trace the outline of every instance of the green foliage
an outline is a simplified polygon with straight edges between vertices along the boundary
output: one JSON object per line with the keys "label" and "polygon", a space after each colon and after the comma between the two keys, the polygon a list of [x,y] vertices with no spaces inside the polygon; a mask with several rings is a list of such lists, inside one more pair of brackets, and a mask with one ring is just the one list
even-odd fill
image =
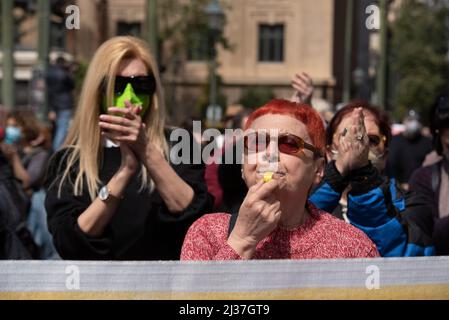
{"label": "green foliage", "polygon": [[88,63],[85,61],[81,61],[77,63],[77,66],[74,73],[75,89],[75,95],[76,97],[80,96],[81,91],[84,79],[87,72],[88,67]]}
{"label": "green foliage", "polygon": [[393,38],[392,44],[393,72],[397,73],[399,80],[394,95],[395,110],[394,115],[397,119],[402,119],[407,110],[412,108],[418,111],[423,117],[427,119],[428,111],[438,94],[449,87],[449,60],[448,56],[449,32],[449,9],[446,1],[438,0],[427,2],[416,0],[404,0],[397,13],[397,18],[392,26]]}
{"label": "green foliage", "polygon": [[[210,82],[207,82],[202,88],[202,92],[197,101],[195,108],[195,112],[196,116],[205,119],[206,117],[206,110],[210,103]],[[224,94],[220,93],[220,89],[222,82],[222,77],[217,74],[217,104],[221,106],[223,111],[223,116],[226,110],[227,102],[227,98]]]}
{"label": "green foliage", "polygon": [[[203,11],[210,0],[186,0],[181,2],[178,0],[165,0],[158,2],[159,18],[159,26],[160,40],[163,42],[167,41],[170,42],[170,55],[177,56],[184,53],[192,46],[198,45],[198,39],[208,39],[208,33],[207,18]],[[227,41],[221,33],[218,38],[218,42],[225,48],[230,48]],[[228,7],[228,0],[221,0],[220,4],[225,12]]]}
{"label": "green foliage", "polygon": [[275,98],[275,95],[273,91],[270,87],[260,86],[252,86],[245,89],[243,93],[239,102],[241,104],[245,107],[254,109],[261,106],[265,104],[269,101]]}

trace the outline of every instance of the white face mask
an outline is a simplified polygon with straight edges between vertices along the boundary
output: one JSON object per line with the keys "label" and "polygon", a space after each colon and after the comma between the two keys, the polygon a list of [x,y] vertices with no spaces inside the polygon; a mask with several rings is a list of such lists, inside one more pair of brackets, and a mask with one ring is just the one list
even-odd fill
{"label": "white face mask", "polygon": [[[368,159],[372,164],[379,172],[380,173],[382,173],[385,168],[385,153],[381,153],[374,151],[370,148],[368,156]],[[336,157],[339,153],[333,146],[330,151],[332,155],[331,157],[333,161],[334,159],[335,161]]]}
{"label": "white face mask", "polygon": [[369,153],[368,158],[376,169],[380,172],[378,173],[382,173],[385,168],[385,157],[384,159],[385,153],[382,153],[376,152],[370,149]]}
{"label": "white face mask", "polygon": [[421,129],[421,124],[418,120],[414,119],[405,123],[405,130],[404,134],[408,136],[414,136],[418,134]]}

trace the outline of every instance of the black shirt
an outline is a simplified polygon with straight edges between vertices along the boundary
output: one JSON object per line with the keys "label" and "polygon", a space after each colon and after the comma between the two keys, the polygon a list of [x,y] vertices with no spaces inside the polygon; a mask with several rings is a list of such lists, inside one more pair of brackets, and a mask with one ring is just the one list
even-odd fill
{"label": "black shirt", "polygon": [[[56,248],[62,259],[83,260],[178,260],[183,240],[190,225],[202,215],[211,211],[214,198],[208,193],[204,180],[204,165],[191,165],[181,164],[172,166],[178,175],[191,186],[195,193],[193,200],[182,213],[171,214],[156,189],[150,194],[147,188],[140,192],[140,181],[138,172],[134,176],[124,192],[124,196],[104,234],[99,238],[91,238],[81,231],[76,218],[92,204],[85,185],[81,196],[73,196],[73,186],[69,183],[64,183],[60,199],[57,195],[60,177],[63,171],[69,150],[64,148],[52,157],[47,174],[46,182],[47,194],[45,204],[48,216],[48,224]],[[119,168],[121,161],[120,148],[104,148],[103,162],[100,167],[99,178],[105,186]],[[71,172],[71,181],[75,180],[77,168],[73,168]]]}
{"label": "black shirt", "polygon": [[422,135],[419,135],[413,138],[407,138],[401,134],[394,137],[393,138],[390,145],[387,166],[387,173],[389,177],[394,177],[400,183],[407,183],[413,171],[420,167],[424,160],[426,155],[432,151],[432,143],[431,139]]}

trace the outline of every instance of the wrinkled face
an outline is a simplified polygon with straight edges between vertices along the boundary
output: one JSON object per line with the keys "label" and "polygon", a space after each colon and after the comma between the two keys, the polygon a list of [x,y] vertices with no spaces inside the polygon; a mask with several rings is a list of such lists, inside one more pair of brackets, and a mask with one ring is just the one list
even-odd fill
{"label": "wrinkled face", "polygon": [[[381,133],[373,115],[365,110],[364,111],[364,123],[369,140],[370,148],[369,159],[377,169],[381,172],[385,169],[386,161],[387,152],[385,143],[386,139]],[[347,113],[349,114],[345,115],[335,131],[333,138],[333,149],[338,150],[340,134],[344,131],[345,127],[349,129],[352,125],[351,113]],[[330,153],[330,158],[335,160],[335,154]]]}
{"label": "wrinkled face", "polygon": [[255,151],[245,152],[243,164],[243,177],[248,187],[256,184],[259,180],[263,179],[266,172],[274,172],[273,179],[284,179],[286,185],[282,192],[284,192],[307,196],[310,189],[314,183],[318,183],[322,176],[324,159],[315,157],[312,151],[305,149],[294,155],[281,152],[279,150],[277,142],[282,140],[276,138],[288,134],[294,135],[302,139],[307,143],[312,144],[311,140],[304,124],[291,116],[275,114],[268,114],[255,119],[247,131],[266,132],[270,134],[270,138],[265,148]]}

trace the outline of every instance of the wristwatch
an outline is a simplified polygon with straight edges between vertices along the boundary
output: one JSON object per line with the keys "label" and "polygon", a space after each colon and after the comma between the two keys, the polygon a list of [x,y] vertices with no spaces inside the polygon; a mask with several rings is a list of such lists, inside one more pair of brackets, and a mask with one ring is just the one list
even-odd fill
{"label": "wristwatch", "polygon": [[110,199],[116,200],[120,200],[124,198],[123,196],[121,197],[119,197],[112,195],[110,189],[105,185],[99,190],[99,194],[98,195],[100,199],[101,200],[105,202],[106,201]]}

